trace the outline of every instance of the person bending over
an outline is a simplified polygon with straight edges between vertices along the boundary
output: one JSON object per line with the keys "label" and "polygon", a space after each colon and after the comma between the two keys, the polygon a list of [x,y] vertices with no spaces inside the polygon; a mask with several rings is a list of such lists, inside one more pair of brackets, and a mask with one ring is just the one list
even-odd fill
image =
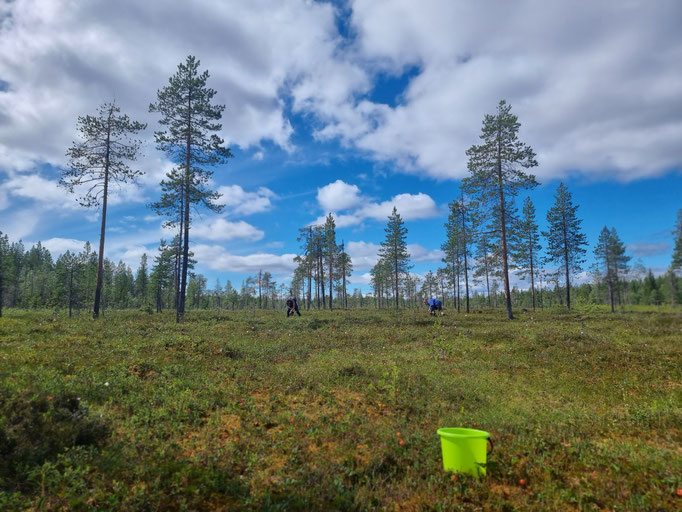
{"label": "person bending over", "polygon": [[428,307],[429,315],[435,316],[439,312],[443,315],[442,303],[439,299],[433,298],[429,299],[424,299],[424,304]]}
{"label": "person bending over", "polygon": [[301,316],[298,305],[296,297],[291,297],[286,301],[287,311],[287,317],[292,316],[296,313],[300,316]]}

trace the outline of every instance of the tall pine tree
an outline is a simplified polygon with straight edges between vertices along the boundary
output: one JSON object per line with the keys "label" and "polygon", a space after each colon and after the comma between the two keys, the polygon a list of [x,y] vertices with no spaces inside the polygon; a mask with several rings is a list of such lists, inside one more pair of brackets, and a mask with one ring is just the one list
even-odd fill
{"label": "tall pine tree", "polygon": [[178,65],[178,70],[169,80],[169,84],[157,92],[157,102],[150,105],[150,112],[158,112],[162,116],[160,123],[165,129],[154,133],[158,149],[165,152],[177,165],[177,169],[169,173],[165,182],[161,201],[154,206],[158,213],[175,206],[179,214],[182,248],[179,297],[175,320],[180,323],[184,317],[189,256],[189,235],[191,219],[191,207],[201,205],[211,211],[220,212],[223,206],[217,203],[220,195],[208,188],[213,173],[203,167],[225,163],[232,154],[217,133],[223,128],[220,122],[225,106],[210,104],[217,91],[206,86],[209,75],[208,71],[199,74],[200,61],[189,55],[185,62]]}
{"label": "tall pine tree", "polygon": [[97,318],[99,314],[103,282],[103,267],[107,205],[110,182],[124,183],[133,181],[144,173],[130,168],[126,162],[136,160],[141,142],[130,137],[146,128],[146,124],[130,120],[127,115],[121,115],[119,106],[112,102],[101,106],[96,116],[79,116],[78,121],[78,129],[83,140],[75,143],[66,151],[69,158],[69,168],[63,171],[59,184],[71,192],[77,191],[82,194],[78,200],[80,205],[87,208],[102,206],[97,278],[93,310],[93,317]]}
{"label": "tall pine tree", "polygon": [[463,180],[463,190],[474,197],[482,208],[493,211],[492,219],[497,219],[492,227],[499,239],[500,243],[506,309],[508,318],[513,320],[509,279],[508,242],[509,211],[513,208],[513,199],[521,189],[529,189],[538,185],[534,175],[525,173],[521,170],[537,166],[536,156],[531,147],[518,140],[517,136],[520,126],[517,116],[511,113],[511,107],[503,100],[499,103],[496,115],[485,115],[481,136],[483,144],[470,147],[466,153],[469,157],[468,168],[471,175]]}

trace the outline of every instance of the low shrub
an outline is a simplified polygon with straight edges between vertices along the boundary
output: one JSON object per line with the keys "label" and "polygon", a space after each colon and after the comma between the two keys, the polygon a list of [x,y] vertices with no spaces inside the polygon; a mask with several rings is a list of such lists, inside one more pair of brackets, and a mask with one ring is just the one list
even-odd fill
{"label": "low shrub", "polygon": [[17,490],[26,485],[26,476],[31,469],[53,459],[70,447],[101,445],[110,434],[110,429],[102,418],[94,417],[86,405],[81,402],[80,398],[69,392],[60,392],[52,396],[42,394],[34,395],[29,392],[14,394],[3,389],[0,393],[0,480],[0,489]]}

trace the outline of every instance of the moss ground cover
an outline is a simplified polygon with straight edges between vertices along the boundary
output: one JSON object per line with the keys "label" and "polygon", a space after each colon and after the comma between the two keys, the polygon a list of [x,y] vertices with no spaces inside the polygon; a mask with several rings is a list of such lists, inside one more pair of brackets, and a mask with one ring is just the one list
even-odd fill
{"label": "moss ground cover", "polygon": [[[682,313],[644,310],[613,315],[600,310],[581,313],[523,313],[511,323],[499,312],[452,314],[434,320],[420,311],[358,311],[310,312],[287,320],[280,311],[190,312],[184,325],[175,325],[173,314],[153,315],[137,312],[113,312],[96,322],[84,317],[69,319],[46,312],[7,311],[0,326],[0,510],[646,510],[675,510],[682,506],[682,424]],[[484,481],[442,471],[437,428],[448,426],[476,427],[490,432],[496,444]]]}

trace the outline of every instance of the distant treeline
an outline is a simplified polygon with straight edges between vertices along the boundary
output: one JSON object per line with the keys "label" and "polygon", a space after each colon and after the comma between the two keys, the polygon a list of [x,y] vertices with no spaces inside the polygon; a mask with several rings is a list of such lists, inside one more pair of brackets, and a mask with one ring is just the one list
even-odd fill
{"label": "distant treeline", "polygon": [[[7,236],[0,235],[0,294],[2,305],[9,308],[38,309],[47,308],[72,312],[85,312],[90,310],[95,291],[98,258],[88,242],[78,254],[67,251],[54,260],[48,250],[39,243],[27,249],[21,241],[10,243]],[[150,266],[146,254],[135,271],[121,261],[117,264],[105,258],[102,300],[103,309],[142,309],[151,313],[175,308],[175,276],[172,251],[164,243]],[[190,273],[187,294],[187,309],[282,309],[291,289],[289,285],[275,283],[270,272],[265,271],[248,277],[236,287],[228,280],[223,286],[218,281],[210,288],[202,274]],[[614,294],[616,306],[682,304],[682,279],[671,270],[659,277],[636,263],[619,282]],[[420,308],[424,298],[434,296],[442,297],[447,308],[465,311],[464,297],[452,292],[445,272],[429,272],[419,288],[410,293],[403,289],[397,299],[401,308]],[[359,308],[393,307],[395,297],[388,290],[381,296],[362,293],[358,287],[344,297],[343,279],[332,279],[336,307]],[[610,289],[602,274],[594,272],[592,282],[574,287],[574,305],[610,304]],[[565,290],[555,282],[542,279],[536,290],[536,306],[541,309],[565,305]],[[492,279],[490,294],[476,290],[471,293],[470,305],[473,310],[505,307],[505,298],[498,279]],[[515,308],[532,308],[532,291],[512,287],[511,300]],[[303,308],[323,308],[320,296],[313,294],[310,302],[296,291]]]}

